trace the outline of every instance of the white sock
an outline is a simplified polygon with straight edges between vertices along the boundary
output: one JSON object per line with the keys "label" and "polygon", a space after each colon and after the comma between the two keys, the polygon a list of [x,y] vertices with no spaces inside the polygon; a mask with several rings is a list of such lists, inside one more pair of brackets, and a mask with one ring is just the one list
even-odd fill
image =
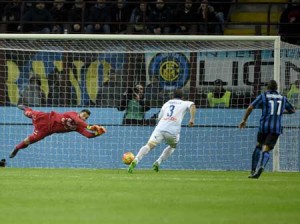
{"label": "white sock", "polygon": [[141,147],[138,153],[135,158],[135,160],[137,163],[142,159],[144,155],[148,154],[149,150],[150,152],[150,147],[148,145],[144,145],[146,146]]}
{"label": "white sock", "polygon": [[164,161],[174,152],[175,148],[171,148],[170,146],[167,146],[163,151],[159,158],[157,160],[158,164],[160,165],[162,161]]}

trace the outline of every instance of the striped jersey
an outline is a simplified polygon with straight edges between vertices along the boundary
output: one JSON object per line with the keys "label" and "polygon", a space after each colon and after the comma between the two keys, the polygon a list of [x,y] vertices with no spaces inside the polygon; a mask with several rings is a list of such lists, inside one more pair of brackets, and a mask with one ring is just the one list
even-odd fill
{"label": "striped jersey", "polygon": [[267,91],[256,97],[256,99],[250,104],[255,108],[261,108],[262,110],[262,114],[260,120],[260,126],[259,128],[260,132],[265,133],[274,133],[281,134],[282,130],[282,116],[284,111],[287,110],[287,111],[292,113],[292,112],[294,108],[288,101],[286,97],[280,94],[276,91]]}

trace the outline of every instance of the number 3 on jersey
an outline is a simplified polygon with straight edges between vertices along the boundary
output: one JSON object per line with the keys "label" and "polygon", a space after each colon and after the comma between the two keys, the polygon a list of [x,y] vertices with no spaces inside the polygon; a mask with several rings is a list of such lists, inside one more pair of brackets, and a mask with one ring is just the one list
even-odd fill
{"label": "number 3 on jersey", "polygon": [[169,112],[167,114],[168,117],[171,117],[173,114],[175,107],[175,105],[170,105],[169,110]]}

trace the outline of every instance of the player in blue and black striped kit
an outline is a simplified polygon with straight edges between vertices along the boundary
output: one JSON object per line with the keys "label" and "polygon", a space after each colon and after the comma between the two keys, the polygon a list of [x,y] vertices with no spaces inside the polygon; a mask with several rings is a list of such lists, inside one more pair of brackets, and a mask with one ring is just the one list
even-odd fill
{"label": "player in blue and black striped kit", "polygon": [[[257,136],[257,144],[255,149],[252,155],[252,165],[251,174],[248,178],[259,178],[265,167],[268,161],[270,156],[270,152],[274,147],[279,137],[282,132],[282,115],[287,113],[290,114],[295,113],[295,107],[289,103],[286,97],[277,92],[278,87],[276,80],[271,80],[268,84],[267,91],[257,96],[255,100],[249,105],[239,126],[241,128],[245,128],[247,120],[249,116],[254,108],[261,108],[262,112],[259,129]],[[257,166],[260,159],[260,165],[257,170]]]}

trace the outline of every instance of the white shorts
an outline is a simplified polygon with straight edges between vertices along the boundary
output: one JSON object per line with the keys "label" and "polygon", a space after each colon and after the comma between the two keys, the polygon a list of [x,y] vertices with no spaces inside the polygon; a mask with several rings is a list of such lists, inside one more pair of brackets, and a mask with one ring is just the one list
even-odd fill
{"label": "white shorts", "polygon": [[164,131],[158,130],[154,130],[151,136],[150,137],[148,142],[154,144],[155,146],[161,143],[163,139],[168,145],[169,145],[173,148],[176,148],[178,141],[179,143],[180,134],[174,134]]}

